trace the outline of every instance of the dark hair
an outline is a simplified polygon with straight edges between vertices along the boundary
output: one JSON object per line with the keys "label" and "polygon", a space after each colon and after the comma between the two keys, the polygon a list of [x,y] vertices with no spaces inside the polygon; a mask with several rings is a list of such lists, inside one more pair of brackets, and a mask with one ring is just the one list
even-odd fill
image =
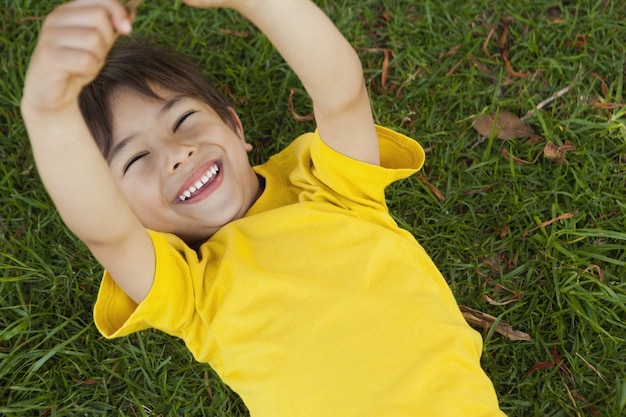
{"label": "dark hair", "polygon": [[224,122],[234,129],[235,125],[229,110],[229,102],[208,80],[202,69],[182,54],[153,43],[127,40],[116,43],[112,48],[101,71],[95,79],[83,89],[79,97],[80,109],[88,127],[103,155],[107,157],[111,149],[112,139],[112,120],[110,104],[112,94],[121,87],[130,88],[148,97],[162,99],[150,87],[156,85],[204,101],[212,107]]}

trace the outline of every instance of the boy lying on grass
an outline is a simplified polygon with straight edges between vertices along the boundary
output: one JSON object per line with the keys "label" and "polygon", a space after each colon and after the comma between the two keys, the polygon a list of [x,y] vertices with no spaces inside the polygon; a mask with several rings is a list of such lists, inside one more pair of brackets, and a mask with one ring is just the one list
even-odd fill
{"label": "boy lying on grass", "polygon": [[83,241],[106,270],[95,308],[95,322],[104,336],[112,338],[153,327],[182,338],[197,360],[208,363],[241,398],[254,416],[502,416],[492,384],[480,367],[481,339],[465,322],[448,286],[427,254],[409,232],[398,227],[388,213],[383,192],[388,184],[417,172],[425,156],[417,142],[374,124],[360,63],[355,51],[323,13],[310,0],[186,0],[191,7],[233,7],[262,29],[302,81],[313,102],[318,130],[303,135],[263,165],[251,167],[247,154],[251,149],[236,113],[196,67],[176,55],[152,46],[115,41],[132,30],[125,7],[114,0],[78,0],[61,5],[47,17],[28,70],[21,108],[41,177],[66,225]]}

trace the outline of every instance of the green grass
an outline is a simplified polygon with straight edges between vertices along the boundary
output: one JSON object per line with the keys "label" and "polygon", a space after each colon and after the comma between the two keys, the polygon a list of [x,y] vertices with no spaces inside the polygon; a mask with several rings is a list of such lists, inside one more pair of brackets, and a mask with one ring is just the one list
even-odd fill
{"label": "green grass", "polygon": [[[447,277],[459,303],[492,315],[531,335],[533,342],[513,342],[492,331],[486,331],[483,363],[498,392],[503,409],[511,416],[621,416],[626,412],[626,112],[623,99],[626,46],[626,9],[617,2],[591,0],[485,1],[342,0],[319,2],[360,52],[378,121],[418,139],[429,151],[422,175],[446,197],[443,203],[416,176],[389,189],[389,204],[399,223],[416,235]],[[101,272],[84,246],[65,230],[38,179],[18,109],[24,72],[44,15],[58,2],[2,0],[0,11],[0,349],[0,414],[9,416],[144,415],[246,416],[245,406],[214,375],[208,365],[195,363],[180,341],[151,331],[108,342],[95,331],[91,314]],[[206,67],[207,73],[231,95],[255,148],[251,158],[257,164],[314,125],[293,121],[287,109],[289,91],[296,87],[295,110],[304,115],[311,107],[298,81],[268,43],[251,25],[228,11],[208,12],[188,9],[179,2],[152,0],[140,8],[135,33],[153,36],[192,55]],[[488,138],[482,142],[471,126],[471,117],[500,109],[522,116],[544,99],[570,84],[571,90],[527,120],[537,133],[560,146],[570,140],[576,147],[561,165],[540,156],[533,165],[519,165],[501,154],[503,146],[513,156],[532,162],[542,151],[544,143]],[[529,76],[520,79],[505,68],[499,43],[504,17],[510,17],[507,47],[512,68]],[[577,212],[575,216],[526,232],[559,215]],[[248,33],[247,38],[221,32],[220,28]],[[384,49],[390,50],[387,71],[383,71]],[[593,105],[598,101],[617,106]]]}

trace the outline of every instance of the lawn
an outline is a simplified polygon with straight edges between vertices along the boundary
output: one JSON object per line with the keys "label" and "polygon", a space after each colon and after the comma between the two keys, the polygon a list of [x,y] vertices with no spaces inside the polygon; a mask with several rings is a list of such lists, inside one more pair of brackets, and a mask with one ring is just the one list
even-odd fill
{"label": "lawn", "polygon": [[[417,139],[427,150],[427,163],[420,174],[389,188],[388,203],[399,224],[412,232],[438,264],[471,322],[484,336],[483,366],[494,382],[503,409],[509,416],[624,416],[626,409],[626,105],[623,98],[626,52],[626,7],[616,0],[469,0],[319,0],[321,4],[361,55],[377,121]],[[179,340],[151,330],[115,341],[104,340],[95,329],[91,314],[102,270],[82,244],[65,229],[39,181],[19,111],[23,76],[44,15],[60,2],[1,0],[0,15],[0,336],[0,414],[10,416],[247,416],[242,401],[218,380],[207,365],[196,363]],[[315,124],[302,118],[311,111],[310,102],[296,77],[257,30],[230,10],[204,11],[187,8],[180,1],[150,0],[140,7],[133,36],[154,37],[191,55],[232,100],[255,147],[251,159],[258,164]]]}

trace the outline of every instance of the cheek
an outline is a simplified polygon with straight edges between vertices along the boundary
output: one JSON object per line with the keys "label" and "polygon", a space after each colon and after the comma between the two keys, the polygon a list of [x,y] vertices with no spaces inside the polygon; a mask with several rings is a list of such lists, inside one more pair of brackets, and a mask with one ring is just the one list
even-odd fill
{"label": "cheek", "polygon": [[148,226],[146,222],[158,216],[159,209],[161,208],[162,200],[160,189],[157,184],[144,181],[133,181],[124,184],[120,187],[121,191],[131,208],[137,216],[144,226]]}

